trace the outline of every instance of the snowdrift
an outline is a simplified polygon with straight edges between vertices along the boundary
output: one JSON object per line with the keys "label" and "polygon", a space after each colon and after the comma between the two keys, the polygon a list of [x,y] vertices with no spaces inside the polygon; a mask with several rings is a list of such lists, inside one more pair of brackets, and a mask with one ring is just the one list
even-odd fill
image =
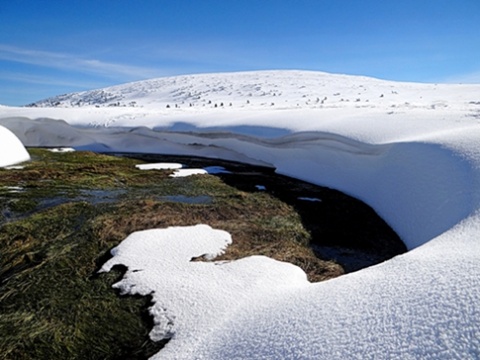
{"label": "snowdrift", "polygon": [[16,164],[30,159],[29,155],[22,143],[11,131],[0,125],[0,167],[2,167]]}

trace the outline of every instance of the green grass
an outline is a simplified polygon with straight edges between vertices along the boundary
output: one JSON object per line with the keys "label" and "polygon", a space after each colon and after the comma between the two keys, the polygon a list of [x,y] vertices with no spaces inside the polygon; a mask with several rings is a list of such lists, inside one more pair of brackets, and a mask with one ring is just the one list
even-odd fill
{"label": "green grass", "polygon": [[[164,344],[149,341],[148,336],[152,324],[148,314],[149,298],[120,297],[110,286],[122,275],[121,269],[97,276],[97,271],[108,256],[109,250],[134,231],[152,228],[203,223],[231,232],[234,242],[222,258],[233,259],[253,254],[266,255],[302,266],[312,281],[322,280],[343,274],[343,269],[335,263],[318,259],[309,247],[310,237],[294,207],[267,193],[243,191],[227,184],[218,177],[208,175],[183,178],[169,178],[169,171],[142,171],[135,168],[136,160],[87,152],[55,153],[40,149],[29,149],[33,159],[20,170],[0,170],[0,305],[0,359],[144,359],[156,353]],[[190,204],[162,201],[160,197],[165,195],[212,196],[212,203]],[[23,189],[19,192],[13,192],[7,187],[18,186]]]}
{"label": "green grass", "polygon": [[0,359],[66,359],[135,358],[137,353],[142,358],[159,350],[152,343],[146,342],[148,329],[141,316],[147,305],[149,299],[120,298],[111,290],[111,285],[120,274],[111,273],[95,278],[99,255],[106,252],[111,244],[98,242],[92,227],[92,220],[104,210],[85,203],[70,203],[43,211],[24,220],[5,225],[0,232],[1,256],[0,335]]}

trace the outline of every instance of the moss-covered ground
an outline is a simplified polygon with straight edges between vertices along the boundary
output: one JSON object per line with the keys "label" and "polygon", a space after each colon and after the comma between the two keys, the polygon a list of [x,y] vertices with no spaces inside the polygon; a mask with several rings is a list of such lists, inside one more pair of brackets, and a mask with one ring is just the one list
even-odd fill
{"label": "moss-covered ground", "polygon": [[[234,172],[218,176],[204,175],[181,178],[170,178],[171,171],[144,171],[134,168],[143,159],[83,152],[57,153],[41,149],[28,149],[33,159],[21,169],[0,169],[0,359],[144,359],[156,353],[164,344],[150,342],[148,334],[152,324],[148,314],[149,298],[121,297],[110,287],[122,274],[122,269],[98,276],[97,271],[109,255],[109,251],[133,231],[152,228],[203,223],[231,232],[234,243],[222,258],[233,259],[253,254],[260,254],[297,264],[305,270],[311,281],[320,281],[345,273],[345,265],[321,255],[321,247],[334,247],[373,254],[383,260],[405,250],[398,238],[372,211],[359,202],[342,194],[279,176],[266,169],[255,169],[239,164],[223,164]],[[192,166],[221,164],[203,159],[184,159],[180,162]],[[302,196],[320,196],[322,201],[298,200]],[[266,191],[259,191],[255,185],[266,185]],[[143,160],[153,160],[144,155]]]}

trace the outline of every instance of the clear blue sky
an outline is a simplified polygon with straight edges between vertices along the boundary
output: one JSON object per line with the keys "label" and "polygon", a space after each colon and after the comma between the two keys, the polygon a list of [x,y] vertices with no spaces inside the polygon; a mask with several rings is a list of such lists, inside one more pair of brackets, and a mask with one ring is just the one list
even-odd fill
{"label": "clear blue sky", "polygon": [[301,69],[370,76],[392,80],[430,82],[480,82],[480,0],[195,0],[0,0],[0,105],[21,105],[58,94],[97,88],[154,77],[196,73],[272,69]]}

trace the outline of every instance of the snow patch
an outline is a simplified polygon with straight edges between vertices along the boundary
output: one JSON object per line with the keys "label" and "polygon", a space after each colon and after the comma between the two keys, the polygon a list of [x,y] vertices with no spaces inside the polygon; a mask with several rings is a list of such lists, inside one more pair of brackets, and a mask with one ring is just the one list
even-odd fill
{"label": "snow patch", "polygon": [[[114,285],[121,293],[128,294],[152,295],[154,303],[149,312],[154,316],[155,325],[150,334],[153,340],[173,338],[155,358],[171,357],[188,358],[195,358],[195,346],[201,341],[200,332],[204,336],[214,336],[226,319],[255,299],[259,300],[273,289],[277,295],[286,287],[308,283],[302,270],[293,265],[276,261],[265,257],[251,257],[233,262],[192,262],[192,258],[203,257],[212,259],[221,254],[231,242],[231,236],[225,231],[213,229],[205,224],[188,227],[172,227],[165,229],[149,230],[133,233],[112,251],[113,258],[103,265],[101,272],[109,271],[113,266],[120,264],[127,266],[128,270],[123,279]],[[182,349],[180,354],[177,349]]]}
{"label": "snow patch", "polygon": [[209,173],[206,170],[202,169],[197,169],[193,168],[191,169],[180,169],[176,170],[173,174],[170,175],[170,177],[186,177],[194,175],[204,175]]}
{"label": "snow patch", "polygon": [[151,163],[147,164],[141,164],[135,165],[135,167],[141,170],[171,170],[180,169],[184,166],[183,165],[178,163]]}
{"label": "snow patch", "polygon": [[64,153],[77,151],[73,148],[69,147],[64,147],[62,148],[56,148],[46,149],[52,152],[59,153]]}

